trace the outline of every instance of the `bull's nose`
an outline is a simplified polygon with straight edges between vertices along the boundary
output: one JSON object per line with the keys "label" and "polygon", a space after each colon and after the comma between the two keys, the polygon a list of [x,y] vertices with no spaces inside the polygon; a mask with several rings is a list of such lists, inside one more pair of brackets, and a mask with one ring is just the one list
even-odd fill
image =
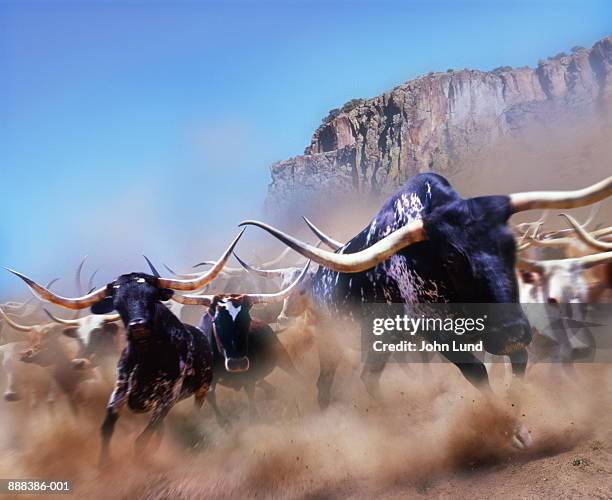
{"label": "bull's nose", "polygon": [[128,323],[128,327],[129,329],[138,330],[144,329],[146,326],[146,321],[143,319],[138,318],[133,320]]}
{"label": "bull's nose", "polygon": [[7,390],[4,394],[4,399],[9,402],[12,402],[19,401],[21,398],[20,394],[14,391]]}
{"label": "bull's nose", "polygon": [[87,366],[91,365],[91,363],[88,359],[84,358],[75,358],[77,359],[73,359],[71,363],[73,368],[76,370],[82,370],[86,368]]}

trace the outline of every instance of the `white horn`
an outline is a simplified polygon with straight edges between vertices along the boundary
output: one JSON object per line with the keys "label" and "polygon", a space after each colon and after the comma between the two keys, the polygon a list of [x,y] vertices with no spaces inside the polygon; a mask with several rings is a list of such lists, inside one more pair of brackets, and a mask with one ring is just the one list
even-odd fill
{"label": "white horn", "polygon": [[606,198],[612,194],[612,176],[585,188],[571,191],[539,191],[509,194],[512,213],[515,213],[527,210],[553,208],[551,209],[573,208],[585,206],[599,201]]}
{"label": "white horn", "polygon": [[257,221],[244,221],[239,225],[255,225],[265,230],[302,255],[327,268],[344,273],[355,273],[364,271],[372,268],[386,260],[400,250],[412,244],[427,239],[421,220],[407,224],[366,249],[352,254],[338,254],[316,248],[264,223]]}

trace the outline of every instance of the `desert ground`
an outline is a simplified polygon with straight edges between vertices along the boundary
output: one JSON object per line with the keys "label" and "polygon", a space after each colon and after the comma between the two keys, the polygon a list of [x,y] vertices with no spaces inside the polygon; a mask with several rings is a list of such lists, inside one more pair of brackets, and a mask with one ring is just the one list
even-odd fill
{"label": "desert ground", "polygon": [[[279,334],[305,380],[298,382],[277,369],[268,379],[277,390],[274,396],[257,391],[257,418],[248,417],[246,394],[218,387],[218,402],[232,422],[228,429],[218,426],[208,405],[196,415],[191,398],[178,405],[171,413],[160,448],[135,455],[132,442],[147,418],[123,412],[111,446],[113,461],[106,469],[97,469],[98,429],[110,388],[93,386],[84,395],[80,415],[74,416],[60,397],[52,414],[43,403],[31,409],[30,404],[1,402],[0,476],[71,480],[77,498],[327,498],[612,498],[612,366],[604,364],[576,364],[573,369],[544,363],[531,366],[524,383],[509,390],[504,365],[493,365],[490,372],[496,397],[487,399],[469,385],[454,366],[444,363],[391,363],[382,375],[382,395],[377,402],[366,393],[359,378],[360,354],[349,345],[338,354],[341,364],[334,386],[332,405],[320,412],[316,400],[317,356],[313,338],[298,325]],[[526,452],[511,447],[507,434],[515,417],[527,424],[534,443]]]}

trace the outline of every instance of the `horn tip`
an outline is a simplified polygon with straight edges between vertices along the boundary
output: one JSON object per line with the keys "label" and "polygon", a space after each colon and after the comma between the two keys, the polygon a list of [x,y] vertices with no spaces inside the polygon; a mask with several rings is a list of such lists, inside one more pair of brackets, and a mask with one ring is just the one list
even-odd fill
{"label": "horn tip", "polygon": [[258,221],[249,219],[247,220],[245,220],[239,223],[238,226],[240,227],[248,225],[255,225],[262,224]]}
{"label": "horn tip", "polygon": [[28,284],[35,284],[34,281],[29,278],[23,274],[17,271],[7,267],[4,267],[4,269],[17,276],[23,280]]}

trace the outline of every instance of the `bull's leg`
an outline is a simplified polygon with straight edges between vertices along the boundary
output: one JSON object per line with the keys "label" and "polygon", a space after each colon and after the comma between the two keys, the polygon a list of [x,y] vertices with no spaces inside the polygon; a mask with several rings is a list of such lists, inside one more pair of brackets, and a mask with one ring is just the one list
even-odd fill
{"label": "bull's leg", "polygon": [[16,371],[15,363],[13,359],[8,357],[4,359],[3,367],[7,376],[6,389],[4,395],[4,400],[11,402],[19,401],[21,399],[21,395],[19,391],[19,385],[15,375],[15,369]]}
{"label": "bull's leg", "polygon": [[105,419],[101,427],[101,432],[102,442],[99,460],[99,466],[103,467],[109,462],[109,447],[111,438],[114,432],[115,425],[121,409],[126,403],[128,396],[128,383],[120,378],[117,381],[115,389],[112,394],[107,406]]}
{"label": "bull's leg", "polygon": [[140,452],[146,448],[153,434],[157,432],[162,432],[163,422],[175,402],[175,398],[170,398],[166,401],[160,402],[153,411],[151,418],[145,428],[137,438],[135,444],[135,449],[137,453]]}
{"label": "bull's leg", "polygon": [[331,400],[331,388],[337,367],[336,362],[330,362],[324,358],[320,358],[320,372],[317,380],[318,398],[318,402],[321,409],[324,409],[328,407]]}
{"label": "bull's leg", "polygon": [[[452,351],[443,353],[445,357],[454,363],[461,371],[468,381],[482,392],[486,397],[493,398],[495,397],[490,387],[486,368],[482,362],[471,353],[453,353]],[[530,446],[532,441],[528,429],[522,422],[515,420],[513,428],[511,432],[511,442],[516,448],[525,449]],[[526,365],[526,357],[518,350],[512,365],[516,362],[518,368],[524,372]]]}
{"label": "bull's leg", "polygon": [[297,381],[303,384],[305,383],[305,379],[299,372],[296,368],[289,354],[279,341],[278,349],[276,353],[276,360],[278,367],[284,371]]}
{"label": "bull's leg", "polygon": [[249,414],[251,420],[257,420],[258,416],[257,410],[255,404],[255,383],[250,382],[245,384],[245,389],[247,396],[248,400]]}
{"label": "bull's leg", "polygon": [[445,357],[459,368],[466,379],[474,386],[482,392],[488,395],[491,393],[487,371],[485,366],[474,354],[467,352],[456,352],[452,351],[442,353]]}
{"label": "bull's leg", "polygon": [[55,416],[55,393],[53,389],[54,388],[49,388],[48,392],[46,396],[45,401],[50,416],[53,417]]}
{"label": "bull's leg", "polygon": [[73,415],[73,416],[77,417],[79,413],[79,409],[77,400],[75,395],[74,392],[67,392],[66,394],[71,411]]}
{"label": "bull's leg", "polygon": [[385,367],[390,357],[391,353],[386,351],[382,352],[369,351],[366,358],[360,377],[364,384],[368,393],[375,399],[379,399],[380,393],[380,378]]}
{"label": "bull's leg", "polygon": [[318,402],[321,409],[327,408],[331,400],[331,389],[337,368],[340,350],[332,333],[325,336],[318,327],[316,338],[320,367],[320,372],[317,381],[318,397]]}
{"label": "bull's leg", "polygon": [[201,410],[207,394],[209,390],[209,384],[207,383],[205,384],[204,384],[196,391],[194,399],[195,401],[195,405],[197,410]]}
{"label": "bull's leg", "polygon": [[215,415],[216,420],[219,426],[223,428],[226,428],[230,426],[230,422],[227,417],[222,414],[217,404],[216,397],[216,392],[215,388],[216,384],[213,384],[208,394],[207,400],[211,406]]}
{"label": "bull's leg", "polygon": [[118,409],[112,407],[108,407],[104,421],[101,428],[102,444],[99,461],[99,465],[103,466],[107,464],[109,460],[109,447],[111,438],[114,432],[115,424],[119,416],[119,412]]}
{"label": "bull's leg", "polygon": [[277,389],[268,382],[265,380],[260,380],[257,385],[263,390],[265,394],[267,399],[273,399],[277,391]]}
{"label": "bull's leg", "polygon": [[523,347],[511,351],[508,355],[511,361],[512,375],[512,379],[508,393],[511,400],[517,410],[519,409],[520,397],[523,393],[523,380],[527,369],[528,359],[528,351]]}
{"label": "bull's leg", "polygon": [[[509,355],[512,367],[512,377],[511,392],[520,395],[523,391],[522,383],[526,370],[528,362],[528,354],[527,349],[523,347],[514,351]],[[512,440],[513,445],[520,449],[526,449],[531,445],[532,439],[528,429],[523,423],[517,420],[513,433]],[[518,413],[519,406],[517,397],[515,407]]]}
{"label": "bull's leg", "polygon": [[526,372],[528,361],[528,353],[527,349],[523,347],[512,352],[509,356],[511,363],[512,367],[512,371],[513,377],[523,378]]}

